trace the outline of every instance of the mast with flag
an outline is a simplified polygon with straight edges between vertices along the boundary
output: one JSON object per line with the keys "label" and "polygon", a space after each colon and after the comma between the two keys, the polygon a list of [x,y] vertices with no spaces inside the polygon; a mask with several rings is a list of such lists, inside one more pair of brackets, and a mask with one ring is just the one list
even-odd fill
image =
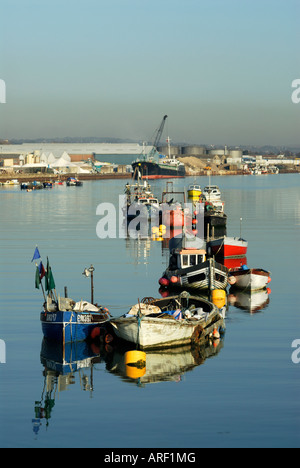
{"label": "mast with flag", "polygon": [[[53,289],[57,300],[56,287],[51,267],[50,266],[48,256],[47,258],[47,265],[46,270],[41,260],[39,265],[35,262],[36,267],[35,278],[35,288],[39,290],[41,286],[45,302],[46,302],[46,298],[45,291],[46,290],[48,295],[51,296]],[[31,263],[32,262],[42,259],[41,258],[39,250],[37,246],[36,246]],[[43,277],[45,279],[45,290],[42,283],[42,282]]]}

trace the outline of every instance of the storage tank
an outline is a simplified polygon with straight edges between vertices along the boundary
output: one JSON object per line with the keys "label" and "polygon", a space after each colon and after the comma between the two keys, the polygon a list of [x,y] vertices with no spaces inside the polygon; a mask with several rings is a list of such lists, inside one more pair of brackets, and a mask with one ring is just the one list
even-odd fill
{"label": "storage tank", "polygon": [[227,150],[223,149],[211,149],[210,151],[209,149],[209,154],[214,156],[215,155],[220,156],[224,156]]}
{"label": "storage tank", "polygon": [[206,148],[203,146],[198,145],[194,145],[192,146],[188,146],[182,147],[182,154],[187,155],[194,156],[198,156],[206,154]]}
{"label": "storage tank", "polygon": [[[170,145],[170,154],[173,155],[180,155],[181,153],[181,147],[177,146]],[[162,146],[159,146],[158,149],[159,152],[165,155],[168,155],[169,153],[169,147],[166,145]]]}
{"label": "storage tank", "polygon": [[242,154],[243,154],[242,150],[237,150],[237,149],[235,150],[231,150],[230,149],[229,154],[232,159],[240,159],[242,158]]}

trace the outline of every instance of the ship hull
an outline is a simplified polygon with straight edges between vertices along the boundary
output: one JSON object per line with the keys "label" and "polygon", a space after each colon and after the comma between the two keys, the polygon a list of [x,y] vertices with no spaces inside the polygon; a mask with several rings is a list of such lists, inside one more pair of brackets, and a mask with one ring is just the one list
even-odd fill
{"label": "ship hull", "polygon": [[184,166],[174,167],[153,162],[143,161],[139,161],[141,162],[136,162],[132,164],[133,169],[135,173],[140,172],[142,180],[143,179],[178,178],[184,178],[186,174]]}

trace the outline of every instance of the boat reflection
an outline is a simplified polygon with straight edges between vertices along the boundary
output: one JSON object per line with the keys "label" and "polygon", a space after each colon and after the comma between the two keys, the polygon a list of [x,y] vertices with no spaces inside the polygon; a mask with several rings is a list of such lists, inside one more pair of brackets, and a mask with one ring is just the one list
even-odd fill
{"label": "boat reflection", "polygon": [[224,345],[224,333],[218,338],[210,339],[198,346],[187,346],[143,353],[116,343],[115,345],[102,343],[75,342],[60,346],[56,343],[43,339],[41,347],[40,359],[43,366],[43,386],[41,396],[34,404],[33,432],[37,436],[42,426],[48,427],[54,411],[55,405],[60,393],[68,390],[78,382],[81,390],[88,393],[91,399],[95,391],[94,372],[97,364],[103,364],[106,371],[119,377],[125,382],[133,383],[139,386],[143,386],[150,383],[171,381],[176,382],[182,381],[184,374],[203,364],[209,358],[217,356]]}
{"label": "boat reflection", "polygon": [[94,389],[93,376],[93,371],[94,365],[103,361],[102,354],[100,354],[100,347],[93,343],[81,342],[74,342],[66,343],[65,345],[50,341],[44,338],[42,342],[40,356],[41,362],[44,368],[43,373],[44,380],[43,384],[43,388],[40,400],[35,401],[35,416],[32,420],[33,428],[33,432],[37,435],[44,421],[48,428],[55,404],[55,399],[58,398],[60,392],[68,390],[71,386],[75,384],[75,375],[77,374],[82,391],[88,391],[91,397]]}
{"label": "boat reflection", "polygon": [[227,297],[229,305],[233,306],[240,309],[247,311],[252,314],[259,312],[266,308],[269,304],[270,300],[269,296],[271,292],[270,288],[254,291],[240,291],[234,288],[230,288],[229,293]]}
{"label": "boat reflection", "polygon": [[[121,378],[124,382],[133,383],[139,386],[145,386],[146,384],[171,381],[176,382],[182,381],[184,374],[203,364],[209,358],[217,356],[224,345],[224,335],[218,339],[209,340],[199,346],[185,346],[176,348],[148,351],[142,354],[140,351],[128,350],[120,348],[113,351],[108,357],[106,361],[106,367],[109,372]],[[128,359],[129,352],[132,355],[132,359]],[[134,358],[135,352],[137,357]]]}

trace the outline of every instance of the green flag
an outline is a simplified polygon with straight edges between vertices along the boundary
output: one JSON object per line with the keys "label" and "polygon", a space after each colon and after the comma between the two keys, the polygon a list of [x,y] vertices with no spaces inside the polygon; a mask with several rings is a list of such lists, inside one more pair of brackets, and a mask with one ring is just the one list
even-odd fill
{"label": "green flag", "polygon": [[48,287],[47,291],[52,291],[50,290],[55,289],[56,286],[55,285],[54,277],[53,276],[51,267],[49,267],[49,272],[47,273],[48,279]]}
{"label": "green flag", "polygon": [[40,288],[41,281],[40,279],[40,275],[39,268],[37,265],[36,269],[35,282],[35,288],[38,289]]}
{"label": "green flag", "polygon": [[52,270],[49,264],[49,260],[47,256],[47,266],[45,278],[45,287],[46,291],[50,291],[56,287],[55,284],[54,278],[52,272]]}

